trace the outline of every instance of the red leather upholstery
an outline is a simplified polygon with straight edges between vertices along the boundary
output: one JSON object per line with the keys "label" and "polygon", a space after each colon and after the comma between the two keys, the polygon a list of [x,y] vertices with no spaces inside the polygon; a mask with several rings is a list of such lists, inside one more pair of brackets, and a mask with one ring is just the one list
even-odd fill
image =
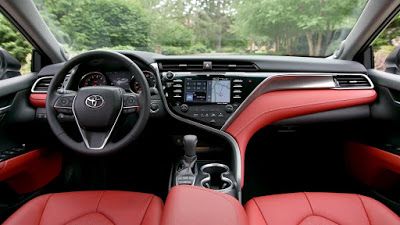
{"label": "red leather upholstery", "polygon": [[377,148],[375,147],[359,143],[351,142],[346,144],[346,155],[348,167],[349,167],[352,174],[362,182],[375,189],[382,190],[389,189],[395,187],[400,181],[400,156]]}
{"label": "red leather upholstery", "polygon": [[161,199],[153,195],[140,193],[117,191],[85,191],[83,192],[76,192],[53,194],[43,195],[32,200],[23,206],[6,221],[3,225],[158,225],[160,221],[163,205]]}
{"label": "red leather upholstery", "polygon": [[292,194],[285,194],[262,197],[258,197],[251,200],[245,206],[249,220],[249,225],[342,225],[399,225],[400,221],[399,217],[382,204],[370,198],[354,194],[317,193],[296,193]]}
{"label": "red leather upholstery", "polygon": [[62,157],[60,153],[56,151],[51,151],[47,149],[36,149],[13,158],[0,162],[0,181],[4,181],[15,191],[20,194],[32,192],[48,184],[59,175],[62,165]]}
{"label": "red leather upholstery", "polygon": [[46,106],[46,102],[47,94],[36,93],[32,93],[29,98],[31,105],[38,108],[44,108]]}
{"label": "red leather upholstery", "polygon": [[234,198],[228,195],[204,188],[192,186],[181,185],[173,188],[170,192],[167,199],[162,219],[162,225],[247,225],[247,218],[244,210],[241,204]]}

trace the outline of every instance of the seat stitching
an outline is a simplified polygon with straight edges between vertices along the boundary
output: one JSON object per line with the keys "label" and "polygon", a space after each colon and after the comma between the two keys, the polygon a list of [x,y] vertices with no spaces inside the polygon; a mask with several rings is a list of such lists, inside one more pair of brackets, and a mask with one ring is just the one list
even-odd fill
{"label": "seat stitching", "polygon": [[99,199],[96,207],[96,211],[95,212],[102,215],[107,219],[113,223],[114,224],[116,224],[109,216],[104,213],[98,211],[98,209],[100,205],[101,201],[103,197],[106,192],[107,191],[102,191],[102,192]]}
{"label": "seat stitching", "polygon": [[144,214],[140,223],[140,225],[144,222],[146,216],[149,208],[154,198],[154,196],[151,196],[150,200],[147,206]]}
{"label": "seat stitching", "polygon": [[[311,216],[320,217],[332,222],[338,224],[338,225],[340,224],[331,219],[321,215],[311,215]],[[309,215],[305,217],[298,223],[300,224],[305,220],[310,217],[310,215]]]}
{"label": "seat stitching", "polygon": [[96,212],[98,212],[98,208],[102,199],[103,195],[104,195],[105,191],[102,191],[97,204],[96,208]]}
{"label": "seat stitching", "polygon": [[357,194],[357,196],[359,199],[365,212],[368,222],[370,225],[372,224],[366,209],[363,201],[360,195]]}
{"label": "seat stitching", "polygon": [[73,221],[83,217],[87,216],[91,214],[98,214],[102,215],[108,220],[114,224],[115,224],[108,216],[100,212],[89,212],[84,214],[83,214],[73,218],[67,221],[65,224],[71,223]]}
{"label": "seat stitching", "polygon": [[39,224],[37,225],[40,225],[42,223],[43,215],[45,211],[46,207],[47,209],[47,205],[49,201],[49,200],[53,195],[54,194],[49,194],[48,198],[47,198],[44,206],[40,216],[39,219],[40,217]]}
{"label": "seat stitching", "polygon": [[306,192],[303,192],[304,195],[310,207],[312,215],[314,215],[314,211],[311,203],[308,197]]}
{"label": "seat stitching", "polygon": [[258,209],[258,210],[263,218],[264,221],[266,225],[268,225],[268,221],[267,223],[266,218],[262,211],[260,207],[255,199],[253,199],[253,201]]}
{"label": "seat stitching", "polygon": [[103,213],[102,212],[98,212],[98,208],[100,204],[100,202],[103,196],[106,191],[102,191],[96,207],[95,211],[92,211],[75,217],[71,219],[64,223],[67,224],[73,221],[78,219],[79,218],[89,215],[95,213],[93,214],[97,213],[102,215],[107,219],[114,224],[116,224],[113,220]]}

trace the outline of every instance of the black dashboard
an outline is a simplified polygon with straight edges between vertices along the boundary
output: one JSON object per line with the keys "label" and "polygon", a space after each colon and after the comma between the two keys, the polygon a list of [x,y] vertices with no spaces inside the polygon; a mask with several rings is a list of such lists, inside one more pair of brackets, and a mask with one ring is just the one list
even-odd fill
{"label": "black dashboard", "polygon": [[[197,56],[166,56],[153,53],[136,51],[122,51],[121,53],[128,57],[136,63],[145,75],[148,83],[151,88],[151,116],[156,117],[162,117],[168,113],[174,117],[189,123],[193,123],[197,125],[221,129],[250,101],[249,96],[254,96],[270,91],[271,88],[279,89],[328,88],[340,88],[336,77],[344,75],[357,76],[353,79],[365,79],[366,68],[357,62],[323,58],[292,57],[278,56],[215,56],[211,55]],[[140,87],[135,80],[135,75],[128,72],[116,62],[98,59],[79,66],[63,84],[64,88],[74,90],[87,86],[108,85],[121,87],[128,92],[140,92]],[[38,77],[52,77],[64,64],[56,64],[43,68]],[[281,80],[282,76],[292,78]],[[366,77],[368,86],[370,81]]]}

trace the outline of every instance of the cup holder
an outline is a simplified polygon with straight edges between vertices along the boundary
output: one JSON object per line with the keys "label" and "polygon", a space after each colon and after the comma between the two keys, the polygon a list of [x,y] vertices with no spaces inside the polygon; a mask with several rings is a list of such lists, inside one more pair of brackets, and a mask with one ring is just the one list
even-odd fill
{"label": "cup holder", "polygon": [[227,178],[230,173],[229,167],[223,164],[217,163],[210,163],[212,164],[207,164],[202,166],[200,170],[205,176],[206,177],[201,180],[201,186],[218,191],[226,193],[231,191],[233,187],[233,183],[231,179]]}

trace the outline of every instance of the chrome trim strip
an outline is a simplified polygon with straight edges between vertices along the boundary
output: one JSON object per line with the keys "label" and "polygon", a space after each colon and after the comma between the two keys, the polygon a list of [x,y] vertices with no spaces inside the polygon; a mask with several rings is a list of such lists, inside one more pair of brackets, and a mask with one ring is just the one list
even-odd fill
{"label": "chrome trim strip", "polygon": [[9,105],[8,105],[0,108],[0,114],[3,114],[9,111],[12,105],[13,104]]}
{"label": "chrome trim strip", "polygon": [[105,146],[113,131],[122,112],[123,108],[123,100],[122,98],[120,110],[115,120],[113,125],[108,133],[101,146],[97,148],[91,148],[89,144],[85,134],[79,123],[75,114],[74,105],[76,97],[76,95],[73,100],[72,106],[72,110],[74,117],[76,123],[81,134],[83,140],[87,148],[91,150],[102,150]]}
{"label": "chrome trim strip", "polygon": [[241,156],[238,144],[234,138],[229,134],[223,131],[205,125],[182,117],[172,112],[168,104],[164,93],[162,89],[161,75],[159,71],[157,63],[153,63],[149,65],[153,67],[153,68],[156,73],[156,78],[158,83],[157,87],[159,88],[160,95],[167,112],[174,118],[178,120],[189,124],[195,126],[199,128],[216,134],[226,139],[230,143],[233,150],[233,165],[232,170],[234,173],[235,179],[239,185],[238,190],[239,201],[241,198],[241,178],[242,180]]}
{"label": "chrome trim strip", "polygon": [[46,79],[50,79],[50,80],[54,77],[52,76],[43,76],[45,77],[38,78],[34,83],[31,88],[31,93],[47,93],[47,91],[35,91],[35,88],[39,81],[40,82],[42,80]]}
{"label": "chrome trim strip", "polygon": [[[230,116],[221,129],[225,131],[231,124],[248,105],[259,96],[269,92],[284,90],[298,90],[303,89],[307,90],[318,89],[351,90],[373,89],[375,87],[369,77],[364,74],[328,73],[298,73],[286,74],[280,73],[268,77],[258,85],[240,105],[236,111]],[[368,87],[355,87],[345,88],[337,87],[335,83],[333,78],[338,75],[343,76],[347,75],[352,76],[356,75],[363,76],[369,82],[370,86]]]}

